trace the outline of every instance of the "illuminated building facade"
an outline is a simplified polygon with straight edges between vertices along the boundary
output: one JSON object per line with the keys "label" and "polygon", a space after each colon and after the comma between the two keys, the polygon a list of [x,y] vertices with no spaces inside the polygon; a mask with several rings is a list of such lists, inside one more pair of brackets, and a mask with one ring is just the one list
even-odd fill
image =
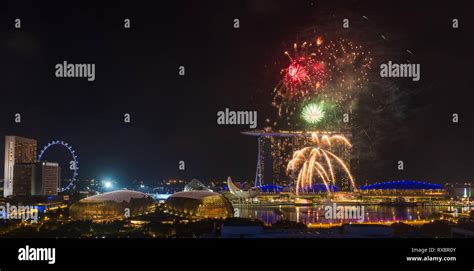
{"label": "illuminated building facade", "polygon": [[403,201],[407,202],[424,200],[440,200],[446,198],[447,195],[446,190],[442,185],[410,180],[403,180],[399,181],[392,181],[372,184],[360,187],[359,191],[362,197],[369,199],[370,198],[374,199],[376,198],[394,201]]}
{"label": "illuminated building facade", "polygon": [[170,213],[191,218],[224,218],[233,216],[233,209],[232,205],[225,197],[218,193],[206,191],[191,191],[189,192],[178,192],[172,195],[166,200],[165,205],[166,210]]}
{"label": "illuminated building facade", "polygon": [[16,163],[33,163],[36,161],[37,145],[37,141],[33,139],[26,138],[15,136],[5,136],[5,152],[4,179],[4,197],[10,196],[14,194],[14,167]]}
{"label": "illuminated building facade", "polygon": [[469,182],[466,182],[462,183],[449,183],[445,184],[448,196],[454,199],[459,200],[465,200],[467,201],[472,199],[472,184]]}
{"label": "illuminated building facade", "polygon": [[46,196],[57,195],[59,186],[60,174],[60,169],[58,163],[42,162],[35,163],[17,163],[14,165],[14,169],[13,196]]}
{"label": "illuminated building facade", "polygon": [[[286,173],[287,166],[295,151],[307,147],[314,146],[314,142],[312,142],[312,131],[280,131],[276,132],[254,131],[249,131],[241,133],[245,135],[256,136],[258,141],[258,148],[256,172],[255,183],[255,187],[259,187],[263,185],[271,184],[276,185],[293,185],[296,177],[295,173]],[[343,145],[334,147],[333,152],[342,159],[350,169],[351,150],[346,146]],[[350,190],[350,185],[349,180],[345,174],[341,174],[336,168],[335,174],[337,178],[339,186],[341,190]],[[319,134],[324,134],[329,136],[334,135],[342,135],[351,141],[352,135],[351,131],[337,132],[330,132],[320,131]]]}
{"label": "illuminated building facade", "polygon": [[141,192],[126,190],[118,190],[85,198],[71,205],[69,212],[70,212],[70,217],[75,220],[83,220],[106,221],[117,220],[144,214],[153,210],[155,202],[151,197]]}

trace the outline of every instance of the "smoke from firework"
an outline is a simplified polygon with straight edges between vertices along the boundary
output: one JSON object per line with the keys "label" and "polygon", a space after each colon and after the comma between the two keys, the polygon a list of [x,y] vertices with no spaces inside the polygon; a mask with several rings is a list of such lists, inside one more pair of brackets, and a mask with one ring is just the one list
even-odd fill
{"label": "smoke from firework", "polygon": [[[291,63],[282,70],[282,78],[273,92],[273,100],[272,105],[277,108],[278,112],[279,121],[284,120],[290,126],[289,121],[295,112],[300,102],[307,102],[317,96],[327,101],[337,104],[341,109],[350,110],[350,101],[356,95],[358,90],[362,89],[368,80],[367,75],[368,71],[371,67],[372,60],[369,52],[364,51],[362,47],[344,39],[340,39],[333,41],[325,42],[322,37],[318,37],[313,43],[304,42],[299,46],[295,42],[293,55],[285,51]],[[274,126],[279,122],[275,121]]]}

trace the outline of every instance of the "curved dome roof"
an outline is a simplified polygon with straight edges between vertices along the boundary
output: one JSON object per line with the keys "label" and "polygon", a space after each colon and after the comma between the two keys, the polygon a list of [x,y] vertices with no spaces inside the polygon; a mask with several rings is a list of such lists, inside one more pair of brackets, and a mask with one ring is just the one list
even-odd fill
{"label": "curved dome roof", "polygon": [[394,181],[372,184],[360,187],[361,190],[389,189],[410,190],[434,189],[444,189],[442,185],[429,183],[425,182],[415,181],[411,181],[403,180],[401,181]]}
{"label": "curved dome roof", "polygon": [[117,191],[113,191],[100,194],[88,197],[81,200],[82,202],[97,201],[105,201],[124,202],[122,201],[129,202],[133,198],[148,198],[149,196],[141,192],[129,190],[115,190]]}
{"label": "curved dome roof", "polygon": [[188,198],[200,200],[206,197],[213,196],[222,196],[218,193],[209,191],[197,190],[195,191],[188,191],[178,192],[174,194],[173,194],[167,199],[174,198]]}
{"label": "curved dome roof", "polygon": [[185,192],[192,191],[211,191],[212,193],[212,190],[208,188],[198,180],[196,179],[192,179],[189,183],[185,185],[184,190]]}
{"label": "curved dome roof", "polygon": [[170,213],[182,215],[189,217],[233,217],[233,208],[231,203],[221,194],[215,192],[205,191],[187,191],[185,192],[178,192],[172,195],[166,200],[165,207]]}

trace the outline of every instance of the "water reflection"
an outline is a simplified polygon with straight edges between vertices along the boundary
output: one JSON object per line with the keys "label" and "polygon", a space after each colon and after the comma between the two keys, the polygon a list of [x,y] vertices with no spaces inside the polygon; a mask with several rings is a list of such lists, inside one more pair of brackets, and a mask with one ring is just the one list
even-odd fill
{"label": "water reflection", "polygon": [[[325,215],[326,211],[325,206],[275,206],[271,207],[265,206],[242,206],[234,207],[237,211],[239,217],[258,219],[267,224],[272,224],[281,219],[299,222],[306,224],[347,222],[351,221],[354,222],[358,219],[349,220],[333,219],[326,219]],[[448,210],[448,206],[388,206],[369,205],[364,207],[364,221],[368,222],[418,220],[431,219],[442,211]]]}

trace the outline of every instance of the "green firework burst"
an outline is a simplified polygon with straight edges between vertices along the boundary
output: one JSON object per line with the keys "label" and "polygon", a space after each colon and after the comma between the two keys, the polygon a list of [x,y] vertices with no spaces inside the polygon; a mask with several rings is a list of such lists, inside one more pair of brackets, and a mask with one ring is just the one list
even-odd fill
{"label": "green firework burst", "polygon": [[305,106],[304,106],[302,111],[301,116],[307,123],[312,124],[316,124],[323,120],[325,116],[325,112],[324,105],[322,102],[318,103],[314,102],[316,103],[310,103]]}

